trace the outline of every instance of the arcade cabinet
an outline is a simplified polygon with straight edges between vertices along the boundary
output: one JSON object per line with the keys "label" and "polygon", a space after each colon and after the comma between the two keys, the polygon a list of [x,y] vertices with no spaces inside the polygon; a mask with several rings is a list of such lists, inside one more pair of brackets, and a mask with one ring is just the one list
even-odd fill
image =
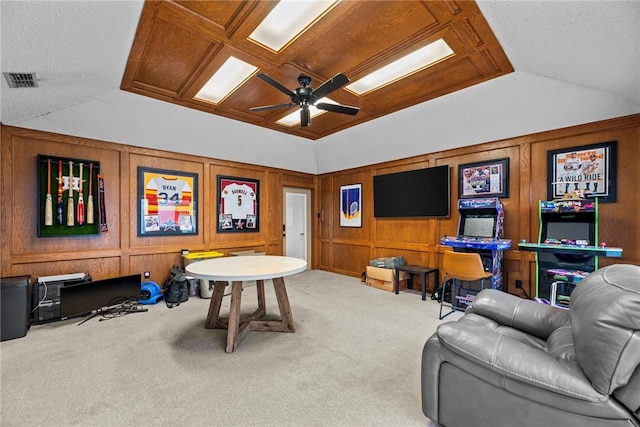
{"label": "arcade cabinet", "polygon": [[598,233],[598,200],[594,199],[540,201],[539,206],[540,226],[538,244],[522,242],[518,245],[520,250],[535,252],[537,269],[536,282],[536,300],[563,308],[568,307],[572,290],[582,279],[598,268],[598,256],[618,257],[622,255],[622,248],[608,248],[603,244],[599,246]]}
{"label": "arcade cabinet", "polygon": [[[463,252],[476,252],[480,254],[485,270],[492,273],[490,284],[492,289],[503,290],[503,282],[502,265],[503,251],[511,246],[511,240],[503,239],[504,223],[504,211],[503,206],[499,198],[482,198],[480,199],[461,199],[458,204],[459,218],[458,233],[457,237],[445,237],[440,240],[440,244],[452,247],[454,251]],[[481,290],[481,281],[473,281],[463,285],[472,296]],[[464,309],[468,303],[461,300],[453,303],[457,308]]]}

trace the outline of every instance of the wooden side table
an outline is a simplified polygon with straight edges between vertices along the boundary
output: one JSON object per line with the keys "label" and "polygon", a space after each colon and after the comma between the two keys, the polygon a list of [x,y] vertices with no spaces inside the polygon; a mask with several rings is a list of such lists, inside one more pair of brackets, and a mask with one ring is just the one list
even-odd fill
{"label": "wooden side table", "polygon": [[426,300],[427,278],[429,274],[433,274],[435,280],[434,287],[437,288],[439,280],[439,269],[436,267],[430,267],[414,265],[404,265],[395,267],[395,271],[394,290],[395,294],[399,294],[399,277],[401,270],[409,274],[409,283],[407,287],[410,289],[412,288],[412,275],[418,275],[421,277],[422,291],[422,300]]}

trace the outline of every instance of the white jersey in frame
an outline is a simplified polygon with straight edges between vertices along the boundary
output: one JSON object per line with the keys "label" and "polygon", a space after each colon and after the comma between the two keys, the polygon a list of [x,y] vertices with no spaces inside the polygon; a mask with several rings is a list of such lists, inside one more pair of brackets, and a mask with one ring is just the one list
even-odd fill
{"label": "white jersey in frame", "polygon": [[248,215],[256,215],[256,193],[250,186],[243,184],[232,183],[225,186],[221,191],[222,207],[222,214],[231,214],[233,219],[246,219]]}

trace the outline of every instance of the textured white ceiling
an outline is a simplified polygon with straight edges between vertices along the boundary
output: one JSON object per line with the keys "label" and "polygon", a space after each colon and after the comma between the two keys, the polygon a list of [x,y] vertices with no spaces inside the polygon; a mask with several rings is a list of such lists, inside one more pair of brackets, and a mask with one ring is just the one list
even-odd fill
{"label": "textured white ceiling", "polygon": [[500,78],[438,98],[315,141],[311,141],[121,91],[119,87],[142,8],[143,1],[19,1],[1,0],[0,4],[1,72],[36,72],[40,87],[33,89],[9,89],[3,77],[0,85],[0,120],[3,124],[64,134],[314,173],[323,173],[594,121],[640,113],[640,1],[478,1],[479,6],[504,49],[516,71]]}

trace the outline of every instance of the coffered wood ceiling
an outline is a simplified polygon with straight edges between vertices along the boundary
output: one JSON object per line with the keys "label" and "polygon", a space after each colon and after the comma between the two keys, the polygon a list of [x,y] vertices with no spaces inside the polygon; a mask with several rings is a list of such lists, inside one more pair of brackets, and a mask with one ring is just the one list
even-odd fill
{"label": "coffered wood ceiling", "polygon": [[[271,1],[148,1],[144,5],[121,85],[121,89],[172,103],[314,140],[408,107],[512,72],[513,68],[474,1],[342,1],[299,37],[277,54],[249,40],[248,36],[277,3]],[[343,88],[331,93],[330,97],[339,104],[360,107],[358,115],[351,116],[329,112],[313,118],[310,128],[280,126],[276,121],[299,108],[251,112],[250,107],[287,103],[288,97],[256,77],[252,77],[218,105],[192,98],[229,56],[233,56],[258,67],[260,73],[265,73],[292,90],[298,87],[297,77],[302,73],[313,78],[311,87],[316,87],[340,72],[354,81],[440,38],[444,39],[454,51],[454,55],[428,68],[372,92],[359,96]]]}

